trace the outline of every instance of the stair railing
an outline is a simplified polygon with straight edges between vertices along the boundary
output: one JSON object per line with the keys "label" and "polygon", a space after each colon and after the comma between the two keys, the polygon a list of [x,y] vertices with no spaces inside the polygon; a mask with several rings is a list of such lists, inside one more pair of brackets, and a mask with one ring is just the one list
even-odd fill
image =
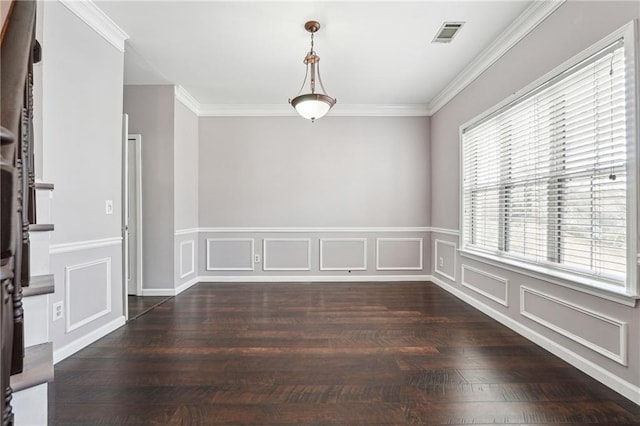
{"label": "stair railing", "polygon": [[11,405],[12,392],[9,376],[23,372],[24,346],[24,317],[22,299],[22,288],[29,286],[30,274],[30,258],[29,225],[35,222],[35,198],[33,144],[33,63],[40,59],[40,48],[35,38],[36,1],[32,0],[12,1],[6,20],[3,24],[0,52],[0,195],[1,200],[0,207],[0,315],[1,321],[0,404],[2,408],[2,425],[13,425],[14,418]]}

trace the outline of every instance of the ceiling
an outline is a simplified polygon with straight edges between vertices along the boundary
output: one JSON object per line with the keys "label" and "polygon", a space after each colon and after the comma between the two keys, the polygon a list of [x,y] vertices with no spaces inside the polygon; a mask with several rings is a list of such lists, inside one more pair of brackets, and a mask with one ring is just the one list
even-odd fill
{"label": "ceiling", "polygon": [[[125,84],[171,84],[181,86],[201,105],[286,105],[288,99],[296,95],[304,78],[305,68],[302,61],[309,48],[309,35],[302,27],[307,20],[317,20],[323,25],[315,37],[315,50],[321,58],[322,79],[329,95],[337,98],[336,111],[341,106],[404,106],[429,105],[437,95],[530,6],[531,1],[386,1],[253,1],[98,1],[94,3],[123,30],[129,35],[125,49]],[[450,44],[431,43],[444,21],[466,22]]]}

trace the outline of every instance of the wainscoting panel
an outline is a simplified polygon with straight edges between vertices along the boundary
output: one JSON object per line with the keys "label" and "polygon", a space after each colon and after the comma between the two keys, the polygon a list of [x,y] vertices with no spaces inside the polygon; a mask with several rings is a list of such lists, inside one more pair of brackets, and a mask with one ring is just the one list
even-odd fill
{"label": "wainscoting panel", "polygon": [[309,271],[311,268],[311,239],[301,238],[265,238],[263,241],[263,270],[268,271]]}
{"label": "wainscoting panel", "polygon": [[184,278],[190,275],[195,273],[195,240],[188,240],[180,243],[180,251],[179,249],[180,257],[180,278]]}
{"label": "wainscoting panel", "polygon": [[[432,269],[431,236],[428,228],[320,228],[200,228],[196,242],[195,277],[199,280],[204,277],[215,277],[216,281],[224,282],[225,277],[230,281],[238,282],[282,279],[304,281],[314,280],[361,281],[368,277],[385,276],[384,280],[426,279],[424,273]],[[233,258],[228,244],[236,244],[239,252]],[[251,251],[249,243],[252,238],[255,242],[255,251]],[[217,260],[213,256],[213,249],[220,247]],[[180,269],[179,259],[176,259],[176,278]],[[180,251],[176,242],[176,258]],[[187,241],[194,237],[188,236],[182,240]],[[224,263],[219,256],[227,256]],[[185,281],[195,276],[190,275]]]}
{"label": "wainscoting panel", "polygon": [[206,258],[207,262],[206,266],[208,271],[252,271],[254,268],[253,256],[254,258],[254,239],[250,238],[208,238],[206,241]]}
{"label": "wainscoting panel", "polygon": [[376,270],[423,270],[423,238],[376,238]]}
{"label": "wainscoting panel", "polygon": [[367,238],[322,238],[320,241],[320,271],[338,271],[367,270]]}
{"label": "wainscoting panel", "polygon": [[66,332],[68,333],[101,317],[111,312],[112,279],[111,274],[111,258],[107,258],[65,267],[66,323]]}
{"label": "wainscoting panel", "polygon": [[434,268],[435,272],[455,282],[456,280],[456,244],[452,242],[435,239],[434,242]]}
{"label": "wainscoting panel", "polygon": [[467,288],[485,297],[508,308],[508,280],[504,278],[495,275],[467,265],[462,265],[462,285]]}
{"label": "wainscoting panel", "polygon": [[522,286],[520,290],[521,315],[541,325],[598,353],[623,365],[627,366],[627,356],[628,340],[627,323],[601,314],[587,308],[539,291]]}

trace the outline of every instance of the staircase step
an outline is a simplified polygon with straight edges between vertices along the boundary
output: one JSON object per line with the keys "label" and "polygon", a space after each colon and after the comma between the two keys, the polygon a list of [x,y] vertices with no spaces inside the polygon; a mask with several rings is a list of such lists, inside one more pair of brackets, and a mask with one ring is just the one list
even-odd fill
{"label": "staircase step", "polygon": [[55,282],[53,274],[42,275],[32,276],[29,283],[29,287],[23,287],[23,297],[29,297],[34,296],[54,293],[55,289]]}
{"label": "staircase step", "polygon": [[54,376],[53,355],[53,345],[49,342],[25,348],[24,368],[22,373],[11,376],[11,388],[15,392],[34,387],[41,384],[53,381]]}
{"label": "staircase step", "polygon": [[54,184],[50,183],[40,182],[35,182],[34,184],[34,188],[37,190],[54,190]]}
{"label": "staircase step", "polygon": [[30,224],[29,227],[29,232],[44,232],[53,231],[54,229],[54,225],[52,224]]}

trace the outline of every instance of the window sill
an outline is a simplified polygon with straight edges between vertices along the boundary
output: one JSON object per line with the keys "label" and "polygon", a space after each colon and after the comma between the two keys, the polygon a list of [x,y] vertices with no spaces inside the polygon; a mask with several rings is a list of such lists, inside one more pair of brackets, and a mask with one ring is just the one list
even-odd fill
{"label": "window sill", "polygon": [[566,272],[535,265],[511,259],[507,259],[487,253],[475,251],[467,249],[457,249],[461,256],[470,259],[488,264],[537,279],[549,282],[564,287],[631,307],[635,307],[640,295],[627,293],[624,288],[602,282]]}

